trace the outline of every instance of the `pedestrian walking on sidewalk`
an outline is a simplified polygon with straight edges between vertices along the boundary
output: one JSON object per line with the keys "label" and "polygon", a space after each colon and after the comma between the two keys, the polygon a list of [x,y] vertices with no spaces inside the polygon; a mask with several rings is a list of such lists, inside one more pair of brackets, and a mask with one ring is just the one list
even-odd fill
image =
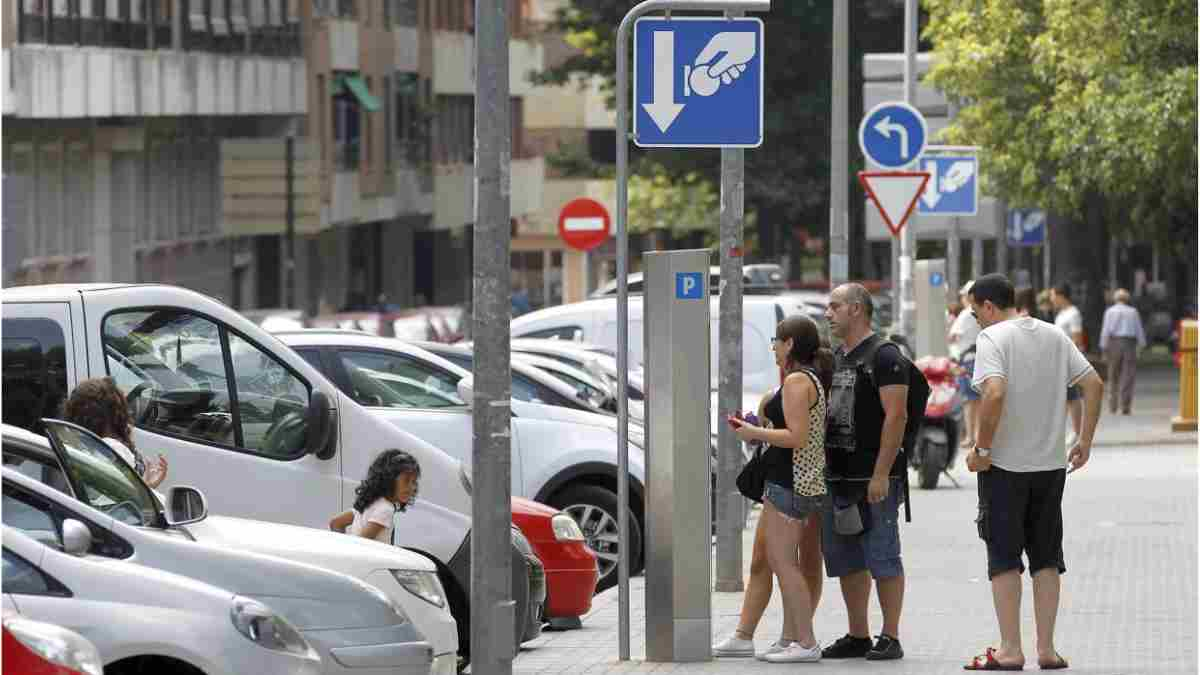
{"label": "pedestrian walking on sidewalk", "polygon": [[974,365],[977,338],[980,328],[976,320],[966,308],[968,294],[973,282],[968,280],[960,289],[960,301],[964,308],[956,317],[949,330],[948,339],[951,355],[961,366],[963,373],[958,380],[958,390],[964,401],[964,426],[965,434],[959,446],[965,449],[973,445],[976,426],[978,396],[970,386],[971,376]]}
{"label": "pedestrian walking on sidewalk", "polygon": [[[823,651],[824,659],[865,658],[872,660],[892,660],[904,657],[898,635],[905,585],[898,521],[907,468],[905,459],[898,459],[906,434],[911,366],[898,347],[871,332],[871,321],[874,308],[870,294],[860,284],[847,284],[834,289],[826,313],[832,334],[843,340],[836,352],[826,431],[826,473],[829,494],[822,527],[822,548],[828,576],[839,578],[849,620],[849,632]],[[883,631],[872,645],[868,612],[873,578],[883,614]],[[853,515],[862,520],[854,529],[844,521]]]}
{"label": "pedestrian walking on sidewalk", "polygon": [[1114,292],[1115,303],[1105,311],[1100,339],[1100,347],[1107,363],[1107,378],[1110,394],[1110,412],[1116,415],[1119,403],[1123,415],[1130,415],[1137,369],[1137,357],[1140,350],[1145,348],[1147,342],[1143,324],[1137,309],[1130,305],[1130,293],[1122,288]]}
{"label": "pedestrian walking on sidewalk", "polygon": [[[989,647],[964,667],[968,670],[1020,670],[1024,665],[1020,621],[1022,554],[1028,559],[1033,585],[1038,661],[1042,669],[1065,669],[1068,663],[1056,650],[1054,635],[1060,595],[1060,576],[1064,571],[1062,502],[1068,463],[1072,472],[1086,465],[1101,409],[1104,385],[1075,343],[1063,331],[1031,317],[1020,317],[1014,305],[1014,287],[1004,275],[991,274],[977,280],[971,291],[971,306],[981,325],[973,385],[982,393],[977,444],[967,455],[968,470],[979,472],[977,530],[986,545],[988,574],[1001,636],[1000,648]],[[1061,432],[1067,415],[1067,403],[1061,393],[1066,385],[1079,386],[1086,409],[1078,439],[1068,452]]]}
{"label": "pedestrian walking on sidewalk", "polygon": [[771,571],[778,579],[784,605],[785,635],[791,634],[793,641],[763,655],[763,660],[776,663],[812,662],[821,660],[821,648],[813,629],[814,599],[797,554],[804,536],[813,532],[810,523],[818,519],[825,503],[826,489],[823,481],[826,396],[831,374],[832,354],[822,343],[816,323],[804,316],[792,316],[779,323],[772,342],[777,361],[787,373],[781,388],[763,408],[772,428],[753,425],[735,417],[729,418],[742,442],[760,441],[770,445],[764,456],[766,479],[763,501],[764,535],[767,561]]}
{"label": "pedestrian walking on sidewalk", "polygon": [[[768,654],[780,651],[795,641],[790,618],[786,611],[780,637],[761,652],[756,652],[753,636],[773,594],[774,577],[767,559],[766,532],[766,519],[760,515],[757,521],[752,549],[749,579],[746,585],[738,625],[733,633],[712,646],[713,657],[755,657],[763,661]],[[811,596],[814,616],[822,595],[824,574],[820,542],[820,519],[810,518],[805,521],[797,556]],[[774,428],[772,422],[766,415],[766,407],[779,392],[779,387],[763,395],[757,409],[757,417],[766,429]],[[776,359],[780,372],[781,387],[787,373],[777,354]],[[822,340],[822,346],[828,348],[828,343]],[[751,442],[754,446],[762,442]]]}
{"label": "pedestrian walking on sidewalk", "polygon": [[[1050,299],[1056,311],[1054,322],[1081,352],[1086,352],[1086,340],[1084,330],[1082,312],[1073,304],[1071,285],[1066,282],[1060,282],[1051,289]],[[1078,387],[1072,386],[1067,392],[1068,409],[1072,426],[1072,435],[1068,443],[1072,445],[1077,441],[1081,429],[1082,405],[1082,396]]]}

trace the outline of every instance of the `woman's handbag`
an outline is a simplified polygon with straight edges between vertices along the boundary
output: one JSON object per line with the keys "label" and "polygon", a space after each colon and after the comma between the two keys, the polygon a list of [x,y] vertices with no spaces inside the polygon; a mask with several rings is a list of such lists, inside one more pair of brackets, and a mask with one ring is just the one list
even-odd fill
{"label": "woman's handbag", "polygon": [[763,495],[765,489],[766,473],[766,465],[763,454],[763,448],[759,444],[750,460],[746,463],[737,477],[736,484],[740,493],[748,499],[757,503],[762,503]]}

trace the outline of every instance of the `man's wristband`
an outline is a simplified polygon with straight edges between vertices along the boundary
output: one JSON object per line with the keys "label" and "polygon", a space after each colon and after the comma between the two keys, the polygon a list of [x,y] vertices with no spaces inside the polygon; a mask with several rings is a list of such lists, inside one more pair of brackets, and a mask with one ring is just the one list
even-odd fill
{"label": "man's wristband", "polygon": [[992,451],[988,448],[982,448],[977,446],[975,449],[976,454],[981,457],[989,457]]}

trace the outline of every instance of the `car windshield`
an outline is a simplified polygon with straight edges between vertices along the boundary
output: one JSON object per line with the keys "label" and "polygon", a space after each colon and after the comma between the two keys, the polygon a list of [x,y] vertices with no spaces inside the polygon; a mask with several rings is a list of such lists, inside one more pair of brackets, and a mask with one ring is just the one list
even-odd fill
{"label": "car windshield", "polygon": [[349,363],[345,363],[346,369],[356,391],[362,399],[377,407],[416,408],[439,408],[465,405],[458,395],[440,390],[438,380],[432,376],[424,380],[420,380],[390,372],[386,372]]}
{"label": "car windshield", "polygon": [[149,525],[158,522],[158,505],[155,497],[130,466],[115,453],[104,441],[87,431],[61,421],[44,420],[46,432],[61,450],[65,466],[81,492],[75,497],[92,507],[107,513],[122,522],[137,526]]}

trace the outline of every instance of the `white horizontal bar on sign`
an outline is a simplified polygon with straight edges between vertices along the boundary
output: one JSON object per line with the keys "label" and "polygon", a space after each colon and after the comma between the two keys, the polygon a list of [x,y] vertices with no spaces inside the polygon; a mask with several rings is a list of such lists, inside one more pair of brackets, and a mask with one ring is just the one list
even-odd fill
{"label": "white horizontal bar on sign", "polygon": [[604,227],[604,219],[601,217],[575,217],[564,219],[564,230],[569,231],[603,231]]}

